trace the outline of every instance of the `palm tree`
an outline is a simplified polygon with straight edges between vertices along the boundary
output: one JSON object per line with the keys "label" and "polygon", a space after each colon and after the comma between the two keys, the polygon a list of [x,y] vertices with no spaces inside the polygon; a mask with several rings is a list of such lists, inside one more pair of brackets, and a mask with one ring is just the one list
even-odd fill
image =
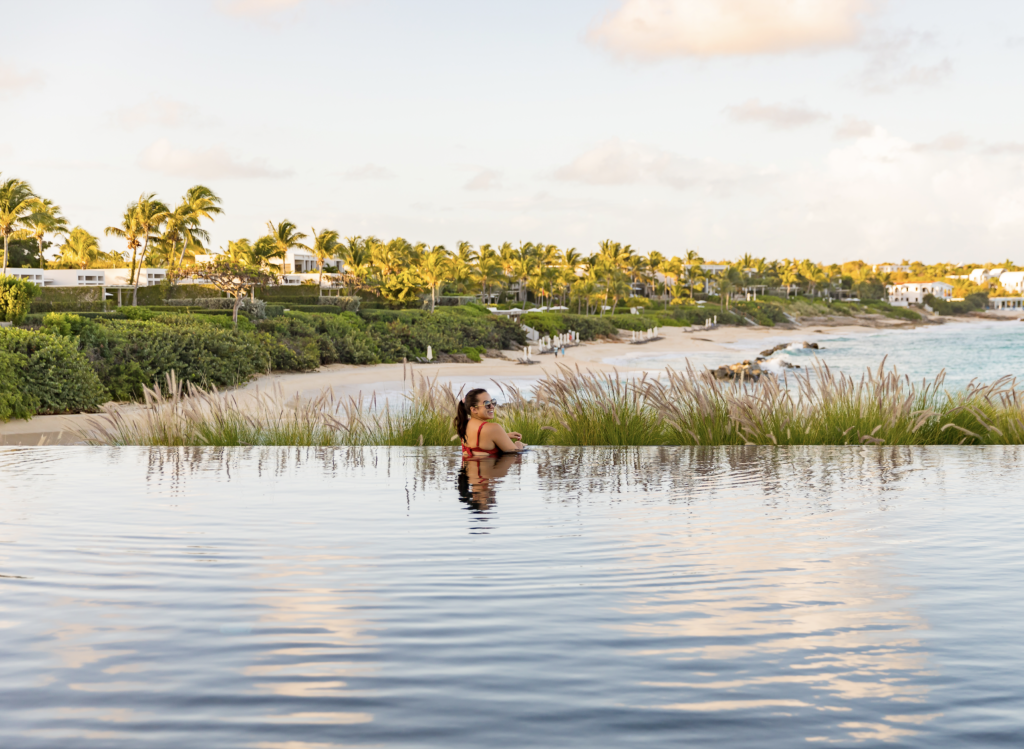
{"label": "palm tree", "polygon": [[132,306],[137,306],[137,293],[141,278],[141,271],[145,266],[146,257],[151,239],[156,239],[160,229],[170,216],[170,210],[166,205],[157,199],[154,193],[141,195],[136,205],[136,212],[138,216],[138,223],[141,233],[143,244],[135,279]]}
{"label": "palm tree", "polygon": [[131,203],[126,209],[120,226],[107,226],[104,231],[105,236],[114,236],[125,240],[128,248],[132,254],[130,269],[129,284],[134,281],[138,248],[141,246],[141,236],[142,232],[139,222],[139,217],[135,209],[137,204]]}
{"label": "palm tree", "polygon": [[431,295],[431,302],[430,311],[433,312],[435,308],[436,292],[447,280],[450,274],[452,262],[450,255],[444,247],[439,245],[434,247],[429,251],[425,253],[419,266],[418,271],[421,280],[429,288]]}
{"label": "palm tree", "polygon": [[801,278],[800,274],[795,266],[790,265],[782,269],[779,275],[780,279],[786,287],[787,299],[789,298],[791,287],[798,284]]}
{"label": "palm tree", "polygon": [[310,249],[316,260],[319,274],[318,284],[319,288],[319,295],[322,296],[322,283],[324,261],[336,259],[345,246],[340,241],[340,235],[336,230],[324,229],[317,233],[315,228],[311,228],[314,241]]}
{"label": "palm tree", "polygon": [[227,251],[222,253],[231,263],[244,266],[253,265],[253,250],[252,245],[248,239],[243,238],[236,241],[229,241]]}
{"label": "palm tree", "polygon": [[[276,237],[269,235],[264,235],[256,240],[248,249],[248,265],[278,274],[282,270],[285,258],[285,251],[280,249]],[[280,266],[271,262],[276,259],[282,261]]]}
{"label": "palm tree", "polygon": [[308,236],[298,231],[296,226],[286,218],[275,226],[272,222],[268,221],[267,225],[272,239],[277,249],[276,257],[280,258],[283,264],[287,251],[294,249],[310,249],[300,241]]}
{"label": "palm tree", "polygon": [[177,263],[177,268],[180,269],[185,255],[185,248],[192,245],[201,245],[203,241],[209,241],[209,235],[201,226],[200,221],[204,218],[214,222],[216,216],[222,214],[224,210],[220,207],[221,199],[213,191],[202,185],[196,185],[188,189],[182,200],[168,219],[164,237],[171,241],[171,249],[169,259],[169,267],[173,262],[173,256],[180,240],[183,244]]}
{"label": "palm tree", "polygon": [[3,237],[4,248],[3,252],[2,275],[6,275],[8,262],[10,237],[19,227],[25,224],[26,220],[33,210],[33,206],[37,197],[27,182],[12,178],[0,183],[0,233]]}
{"label": "palm tree", "polygon": [[32,212],[23,222],[26,227],[28,235],[36,239],[39,249],[40,269],[44,269],[45,265],[43,253],[43,242],[46,235],[51,234],[58,235],[67,234],[68,226],[67,220],[62,216],[60,207],[54,204],[49,199],[36,199],[32,205]]}
{"label": "palm tree", "polygon": [[84,270],[92,263],[96,261],[101,254],[97,237],[93,236],[82,227],[77,225],[70,233],[61,248],[61,261]]}

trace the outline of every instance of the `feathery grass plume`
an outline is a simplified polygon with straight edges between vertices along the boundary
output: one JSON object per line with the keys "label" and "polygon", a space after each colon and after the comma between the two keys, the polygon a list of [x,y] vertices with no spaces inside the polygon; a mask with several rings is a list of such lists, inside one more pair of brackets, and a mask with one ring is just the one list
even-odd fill
{"label": "feathery grass plume", "polygon": [[[526,443],[536,445],[823,445],[1024,444],[1024,393],[1009,376],[989,385],[972,384],[952,394],[944,388],[944,373],[917,385],[895,370],[885,371],[883,362],[875,371],[868,370],[859,380],[831,370],[821,361],[793,377],[763,378],[757,382],[722,382],[705,370],[667,371],[663,379],[584,372],[564,366],[541,379],[531,400],[514,385],[495,383],[505,401],[496,418],[507,430],[521,432]],[[394,404],[373,395],[336,399],[331,389],[313,399],[285,398],[281,388],[226,393],[181,384],[171,372],[164,388],[146,388],[144,410],[111,407],[82,437],[92,444],[194,446],[260,445],[455,446],[452,418],[462,391],[415,373],[404,403]]]}
{"label": "feathery grass plume", "polygon": [[558,422],[549,443],[560,445],[650,445],[661,444],[663,438],[661,425],[656,413],[646,404],[645,391],[647,382],[645,374],[637,381],[622,378],[617,374],[598,374],[588,371],[584,374],[577,366],[575,370],[560,364],[556,373],[545,376],[537,386],[537,402],[549,406]]}

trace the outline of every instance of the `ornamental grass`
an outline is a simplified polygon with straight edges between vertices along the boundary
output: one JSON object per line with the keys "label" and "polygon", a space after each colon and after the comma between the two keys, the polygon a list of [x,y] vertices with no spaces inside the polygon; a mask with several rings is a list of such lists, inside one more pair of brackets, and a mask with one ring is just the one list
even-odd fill
{"label": "ornamental grass", "polygon": [[[496,417],[508,430],[521,432],[528,445],[604,446],[687,445],[935,445],[1024,444],[1024,392],[1010,376],[988,385],[972,383],[962,390],[947,392],[943,375],[918,383],[883,366],[856,378],[834,371],[821,362],[797,374],[751,382],[719,381],[707,370],[668,371],[660,377],[594,373],[564,366],[541,379],[530,398],[514,385],[494,383],[503,403]],[[281,388],[228,393],[180,384],[171,372],[164,387],[146,389],[143,410],[113,407],[92,421],[85,438],[89,443],[108,445],[213,446],[252,445],[370,446],[458,445],[451,421],[460,391],[422,376],[414,376],[412,388],[397,403],[373,395],[337,399],[329,389],[315,399],[286,399]]]}

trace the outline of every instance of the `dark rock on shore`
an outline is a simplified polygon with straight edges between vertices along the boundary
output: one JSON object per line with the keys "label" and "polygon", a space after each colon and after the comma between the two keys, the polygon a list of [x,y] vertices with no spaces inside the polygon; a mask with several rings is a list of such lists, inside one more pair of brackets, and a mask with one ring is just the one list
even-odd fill
{"label": "dark rock on shore", "polygon": [[[792,344],[778,344],[772,348],[761,352],[761,356],[766,357],[770,356],[776,352],[782,350],[789,348]],[[820,346],[815,342],[807,342],[803,342],[801,348],[810,349],[822,350]]]}

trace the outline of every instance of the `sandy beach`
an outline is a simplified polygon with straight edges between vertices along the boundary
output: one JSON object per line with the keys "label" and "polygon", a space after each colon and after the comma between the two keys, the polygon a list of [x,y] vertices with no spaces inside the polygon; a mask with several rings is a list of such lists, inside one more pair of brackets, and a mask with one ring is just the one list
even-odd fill
{"label": "sandy beach", "polygon": [[[488,386],[494,381],[523,387],[564,365],[597,372],[618,371],[624,373],[650,371],[651,367],[640,362],[633,364],[630,359],[649,359],[668,354],[695,354],[706,360],[707,355],[720,355],[723,363],[754,359],[762,349],[780,342],[813,341],[816,335],[838,335],[874,333],[881,329],[903,329],[915,326],[898,320],[872,317],[857,324],[838,324],[842,319],[801,320],[802,325],[770,328],[753,326],[706,329],[662,328],[662,340],[631,346],[629,333],[624,333],[620,340],[591,342],[567,349],[564,357],[550,355],[534,356],[540,363],[532,365],[518,364],[523,352],[505,351],[506,359],[486,358],[481,363],[348,365],[329,365],[309,373],[271,373],[257,378],[235,391],[241,396],[279,388],[285,398],[315,398],[327,389],[340,399],[361,394],[399,395],[411,385],[413,377],[425,376],[456,388]],[[76,444],[82,441],[81,435],[97,417],[94,413],[36,417],[30,420],[17,420],[0,424],[0,445]],[[128,404],[127,409],[143,407]]]}

